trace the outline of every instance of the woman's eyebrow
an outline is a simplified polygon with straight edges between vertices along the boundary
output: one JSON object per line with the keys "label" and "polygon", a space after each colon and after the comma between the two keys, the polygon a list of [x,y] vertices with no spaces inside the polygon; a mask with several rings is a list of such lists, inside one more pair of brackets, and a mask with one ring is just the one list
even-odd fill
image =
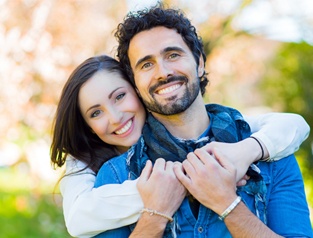
{"label": "woman's eyebrow", "polygon": [[[90,107],[86,110],[85,114],[89,113],[87,112],[94,108],[100,107],[102,105],[99,104],[95,104],[97,105],[94,105]],[[115,92],[121,88],[123,87],[119,87],[115,89],[108,95],[109,100],[110,99],[111,99],[114,93]]]}
{"label": "woman's eyebrow", "polygon": [[85,114],[89,113],[87,112],[94,108],[96,108],[100,106],[100,104],[95,104],[97,105],[94,105],[90,107],[86,110]]}
{"label": "woman's eyebrow", "polygon": [[111,92],[108,96],[109,99],[111,99],[113,94],[115,93],[113,92],[115,92],[121,88],[123,87],[119,87],[117,88]]}

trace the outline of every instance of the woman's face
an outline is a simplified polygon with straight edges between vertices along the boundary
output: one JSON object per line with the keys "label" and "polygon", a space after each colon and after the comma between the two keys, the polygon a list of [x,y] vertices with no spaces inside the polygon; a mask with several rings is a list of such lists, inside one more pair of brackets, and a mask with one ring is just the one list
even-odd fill
{"label": "woman's face", "polygon": [[109,144],[117,146],[117,148],[120,152],[124,152],[138,140],[141,134],[145,119],[146,116],[144,108],[131,84],[124,80],[120,74],[116,72],[110,72],[106,70],[101,70],[95,74],[80,88],[78,99],[81,113],[84,119],[94,133],[97,134],[100,139]]}

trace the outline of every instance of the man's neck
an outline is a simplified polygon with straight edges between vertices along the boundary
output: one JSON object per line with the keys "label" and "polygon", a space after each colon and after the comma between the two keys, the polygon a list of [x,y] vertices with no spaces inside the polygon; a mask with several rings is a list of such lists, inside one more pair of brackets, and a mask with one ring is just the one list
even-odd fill
{"label": "man's neck", "polygon": [[173,115],[164,115],[153,113],[152,114],[157,120],[161,122],[172,135],[178,138],[185,139],[196,139],[206,130],[209,125],[210,121],[201,95],[199,96],[189,108],[185,111],[181,113]]}

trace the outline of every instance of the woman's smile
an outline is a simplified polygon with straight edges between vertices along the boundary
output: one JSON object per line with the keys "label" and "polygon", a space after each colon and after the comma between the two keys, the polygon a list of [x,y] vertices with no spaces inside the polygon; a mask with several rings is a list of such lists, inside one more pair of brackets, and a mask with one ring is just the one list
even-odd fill
{"label": "woman's smile", "polygon": [[114,134],[122,136],[127,136],[129,133],[126,132],[131,132],[131,130],[129,129],[133,128],[133,118],[131,119],[119,129],[115,131],[114,130]]}

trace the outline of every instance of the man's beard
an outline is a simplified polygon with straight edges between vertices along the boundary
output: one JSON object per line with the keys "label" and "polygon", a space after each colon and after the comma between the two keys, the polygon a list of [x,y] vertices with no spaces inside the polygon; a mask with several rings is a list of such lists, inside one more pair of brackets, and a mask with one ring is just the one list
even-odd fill
{"label": "man's beard", "polygon": [[160,103],[155,99],[154,94],[156,88],[160,86],[174,81],[186,83],[187,86],[188,79],[186,77],[182,76],[171,76],[173,77],[169,77],[166,81],[161,81],[157,84],[150,88],[149,92],[150,94],[154,100],[149,102],[143,99],[143,102],[148,110],[163,115],[174,115],[183,112],[190,107],[190,105],[194,102],[198,95],[200,90],[200,79],[198,80],[194,80],[194,81],[190,86],[186,88],[186,90],[183,95],[179,98],[178,99],[176,95],[168,98],[166,103],[164,105]]}

